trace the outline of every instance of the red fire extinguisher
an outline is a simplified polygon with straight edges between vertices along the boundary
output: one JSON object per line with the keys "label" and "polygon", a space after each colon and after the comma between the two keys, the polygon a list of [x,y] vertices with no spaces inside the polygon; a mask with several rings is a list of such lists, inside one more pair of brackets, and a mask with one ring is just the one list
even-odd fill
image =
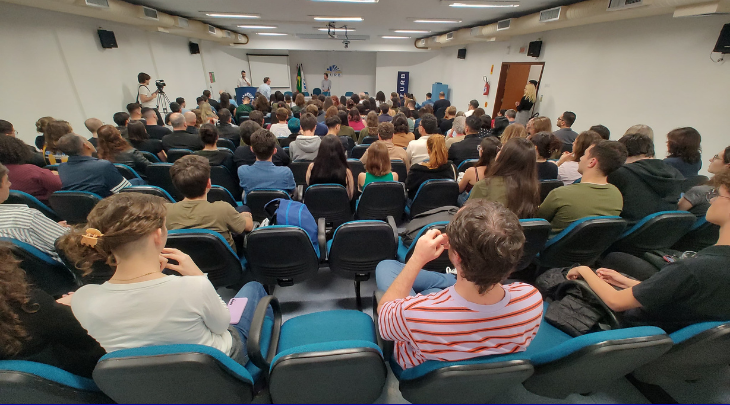
{"label": "red fire extinguisher", "polygon": [[484,96],[488,96],[490,91],[490,84],[488,80],[485,80],[485,82],[483,94]]}

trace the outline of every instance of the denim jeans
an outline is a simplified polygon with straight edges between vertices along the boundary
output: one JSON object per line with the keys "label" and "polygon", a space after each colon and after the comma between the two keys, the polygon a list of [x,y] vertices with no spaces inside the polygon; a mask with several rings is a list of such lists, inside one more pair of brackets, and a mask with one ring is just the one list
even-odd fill
{"label": "denim jeans", "polygon": [[[259,301],[268,295],[261,283],[253,281],[244,285],[235,296],[235,298],[248,298],[248,301],[244,310],[237,324],[233,324],[230,326],[234,328],[238,331],[242,341],[244,353],[246,352],[246,344],[255,311]],[[269,307],[266,312],[266,316],[273,319],[273,311],[271,307]]]}
{"label": "denim jeans", "polygon": [[[452,274],[444,274],[426,270],[421,270],[415,280],[409,295],[414,296],[420,293],[425,295],[440,291],[455,284],[457,278]],[[406,265],[394,260],[387,260],[379,263],[376,268],[376,282],[379,290],[386,291]]]}

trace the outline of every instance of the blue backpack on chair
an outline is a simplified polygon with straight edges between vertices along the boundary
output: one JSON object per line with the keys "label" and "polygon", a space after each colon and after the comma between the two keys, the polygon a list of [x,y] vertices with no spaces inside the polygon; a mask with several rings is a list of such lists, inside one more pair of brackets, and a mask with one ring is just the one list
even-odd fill
{"label": "blue backpack on chair", "polygon": [[295,226],[304,230],[307,234],[315,251],[319,252],[318,233],[318,227],[314,218],[305,205],[301,202],[283,199],[275,199],[265,205],[265,210],[268,215],[269,225]]}

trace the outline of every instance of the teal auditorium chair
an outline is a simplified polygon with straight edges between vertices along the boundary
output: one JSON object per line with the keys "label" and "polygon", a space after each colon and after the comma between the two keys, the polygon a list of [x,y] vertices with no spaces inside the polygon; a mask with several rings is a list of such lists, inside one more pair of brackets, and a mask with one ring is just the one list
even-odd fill
{"label": "teal auditorium chair", "polygon": [[20,267],[24,270],[29,282],[51,296],[58,297],[69,292],[77,289],[80,285],[75,275],[61,263],[53,259],[53,257],[31,245],[12,238],[0,238],[0,241],[8,242],[12,244],[12,253],[21,261]]}
{"label": "teal auditorium chair", "polygon": [[211,166],[210,178],[211,184],[221,186],[227,189],[236,201],[241,201],[242,190],[239,185],[239,180],[236,174],[230,172],[225,166]]}
{"label": "teal auditorium chair", "polygon": [[522,258],[514,270],[519,271],[523,270],[529,266],[537,255],[543,248],[547,241],[551,230],[551,224],[547,221],[543,219],[520,219],[519,221],[525,237],[525,241]]}
{"label": "teal auditorium chair", "polygon": [[370,145],[371,144],[359,144],[361,145],[357,145],[351,150],[350,155],[350,159],[355,159],[359,160],[364,154],[367,149]]}
{"label": "teal auditorium chair", "polygon": [[539,265],[544,268],[573,266],[573,264],[592,265],[609,246],[619,238],[626,226],[626,221],[617,216],[594,216],[583,218],[574,222],[557,235],[548,240],[538,257]]}
{"label": "teal auditorium chair", "polygon": [[421,184],[410,205],[406,207],[406,214],[412,218],[419,214],[432,209],[447,206],[458,206],[459,187],[456,181],[448,179],[430,179]]}
{"label": "teal auditorium chair", "polygon": [[402,220],[406,203],[405,189],[403,183],[399,182],[371,182],[363,190],[361,195],[356,204],[355,215],[357,219],[363,219],[386,220],[390,216],[399,224]]}
{"label": "teal auditorium chair", "polygon": [[142,178],[138,173],[138,172],[131,167],[125,164],[114,164],[117,170],[125,179],[129,180],[138,179],[142,180]]}
{"label": "teal auditorium chair", "polygon": [[475,165],[478,161],[478,159],[467,159],[463,161],[458,165],[458,171],[460,172],[464,172],[470,168],[475,166]]}
{"label": "teal auditorium chair", "polygon": [[87,216],[98,202],[103,198],[95,193],[84,191],[62,191],[55,191],[49,198],[49,202],[56,213],[69,224],[73,225],[87,222]]}
{"label": "teal auditorium chair", "polygon": [[612,252],[622,252],[638,256],[650,251],[668,249],[682,238],[693,226],[697,219],[694,214],[684,211],[664,211],[652,214],[644,218],[622,234],[611,246],[608,250]]}
{"label": "teal auditorium chair", "polygon": [[26,205],[30,208],[36,209],[42,213],[47,217],[57,222],[61,220],[59,216],[49,207],[33,196],[24,192],[15,190],[10,190],[8,199],[3,204],[17,204]]}
{"label": "teal auditorium chair", "polygon": [[211,283],[216,288],[242,285],[244,270],[241,260],[228,243],[219,233],[205,229],[182,229],[169,231],[166,247],[178,249],[189,255],[202,272],[206,274]]}
{"label": "teal auditorium chair", "polygon": [[321,94],[322,94],[322,92],[320,88],[314,88],[312,94],[317,96]]}
{"label": "teal auditorium chair", "polygon": [[316,220],[324,219],[327,229],[335,229],[341,225],[351,220],[353,216],[350,205],[350,200],[346,188],[339,184],[316,184],[307,187],[304,193],[303,201],[309,211]]}
{"label": "teal auditorium chair", "polygon": [[166,153],[167,155],[167,159],[168,163],[173,163],[180,158],[184,156],[190,155],[194,153],[192,150],[188,149],[181,149],[171,148],[173,149],[169,149]]}
{"label": "teal auditorium chair", "polygon": [[103,394],[92,380],[75,375],[56,367],[41,363],[19,360],[1,360],[0,365],[0,402],[5,404],[16,403],[92,404],[101,403],[114,403],[107,396]]}
{"label": "teal auditorium chair", "polygon": [[222,186],[212,185],[207,195],[207,201],[211,202],[222,201],[228,203],[235,208],[241,206],[241,202],[235,200],[235,199],[228,189]]}
{"label": "teal auditorium chair", "polygon": [[133,186],[124,188],[119,192],[122,193],[135,192],[140,193],[154,195],[164,199],[168,202],[173,203],[175,202],[174,198],[167,191],[160,187],[156,186],[148,185],[143,186]]}
{"label": "teal auditorium chair", "polygon": [[277,189],[257,189],[251,191],[246,194],[244,204],[251,209],[252,216],[254,221],[261,222],[269,216],[265,209],[266,204],[276,199],[280,199],[291,200],[291,196],[286,191]]}
{"label": "teal auditorium chair", "polygon": [[158,156],[150,152],[144,151],[140,151],[142,154],[149,162],[154,163],[159,163],[161,162]]}
{"label": "teal auditorium chair", "polygon": [[161,188],[168,192],[176,201],[181,201],[184,197],[175,187],[172,182],[170,174],[171,163],[156,163],[148,165],[147,171],[148,183]]}
{"label": "teal auditorium chair", "polygon": [[540,194],[540,202],[542,203],[546,198],[551,191],[560,187],[563,186],[563,182],[559,180],[544,180],[539,182]]}
{"label": "teal auditorium chair", "polygon": [[719,226],[708,222],[705,217],[703,217],[698,219],[686,234],[672,246],[672,249],[684,252],[685,251],[699,251],[715,244],[719,238]]}
{"label": "teal auditorium chair", "polygon": [[[400,238],[397,251],[397,260],[402,263],[407,263],[413,253],[418,240],[422,236],[428,231],[432,229],[437,229],[442,232],[444,232],[449,222],[445,221],[437,221],[429,224],[423,227],[414,238],[411,244],[407,246]],[[424,269],[441,273],[445,273],[447,267],[453,267],[448,256],[448,251],[444,250],[440,257],[428,263],[424,267]]]}
{"label": "teal auditorium chair", "polygon": [[[272,296],[267,296],[258,304],[247,344],[251,362],[264,371],[267,379],[272,403],[372,403],[379,397],[384,386],[387,373],[382,351],[377,344],[375,327],[370,316],[361,312],[352,310],[336,310],[313,313],[292,318],[282,324],[278,301]],[[262,337],[266,309],[270,303],[274,310],[274,326],[268,346]]]}
{"label": "teal auditorium chair", "polygon": [[408,169],[405,164],[402,160],[391,160],[391,171],[398,174],[398,181],[404,183],[406,179],[409,167]]}

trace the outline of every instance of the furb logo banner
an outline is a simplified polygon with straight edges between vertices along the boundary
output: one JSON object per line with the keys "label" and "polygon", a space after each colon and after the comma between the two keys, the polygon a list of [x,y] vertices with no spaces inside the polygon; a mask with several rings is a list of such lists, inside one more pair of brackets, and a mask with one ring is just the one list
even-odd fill
{"label": "furb logo banner", "polygon": [[326,69],[326,70],[331,77],[338,77],[342,75],[342,72],[337,65],[331,65],[331,66]]}
{"label": "furb logo banner", "polygon": [[397,90],[397,94],[402,95],[406,93],[409,93],[409,72],[398,71]]}

